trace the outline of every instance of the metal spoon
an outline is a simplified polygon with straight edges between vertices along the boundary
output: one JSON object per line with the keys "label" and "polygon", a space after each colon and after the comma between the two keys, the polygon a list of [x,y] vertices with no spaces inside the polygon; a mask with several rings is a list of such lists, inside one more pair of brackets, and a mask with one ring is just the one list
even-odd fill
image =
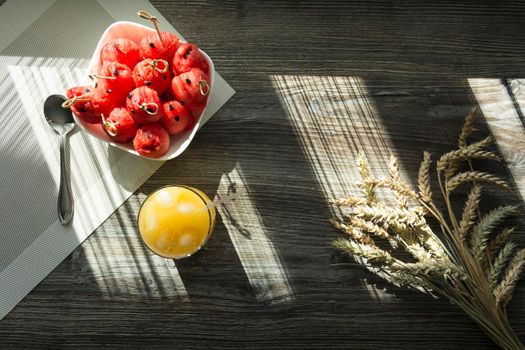
{"label": "metal spoon", "polygon": [[51,95],[46,100],[44,104],[44,114],[46,119],[51,127],[60,137],[60,181],[58,199],[58,215],[62,224],[68,224],[71,220],[73,216],[73,199],[71,190],[66,152],[67,136],[75,127],[75,123],[70,108],[62,108],[62,103],[66,101],[65,97],[61,95]]}

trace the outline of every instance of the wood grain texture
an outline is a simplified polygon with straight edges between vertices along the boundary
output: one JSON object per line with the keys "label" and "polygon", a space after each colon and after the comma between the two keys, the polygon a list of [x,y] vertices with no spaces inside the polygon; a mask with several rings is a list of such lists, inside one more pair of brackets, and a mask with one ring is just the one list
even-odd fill
{"label": "wood grain texture", "polygon": [[[389,286],[359,267],[337,264],[350,261],[332,248],[330,242],[337,234],[326,220],[336,213],[326,199],[349,192],[356,176],[351,157],[361,150],[367,154],[375,172],[384,171],[383,163],[390,153],[398,155],[403,178],[414,182],[423,149],[438,154],[453,148],[465,113],[477,102],[468,83],[469,78],[521,78],[525,69],[525,46],[523,39],[525,4],[517,1],[500,2],[408,1],[206,1],[151,1],[186,38],[200,44],[214,60],[217,70],[238,92],[198,134],[184,155],[167,163],[0,323],[0,348],[111,348],[252,349],[491,349],[495,347],[472,321],[449,302]],[[222,211],[216,231],[205,249],[192,258],[175,263],[152,255],[138,240],[135,219],[142,199],[155,188],[167,184],[193,184],[209,194],[225,193],[231,185],[247,189],[244,196]],[[525,284],[519,284],[509,308],[510,319],[518,335],[525,340]],[[522,198],[488,190],[484,205],[488,207],[504,200],[523,204]],[[524,221],[519,219],[515,241],[525,244]],[[490,132],[483,118],[477,124],[476,138]],[[493,170],[510,179],[512,175],[503,167]]]}

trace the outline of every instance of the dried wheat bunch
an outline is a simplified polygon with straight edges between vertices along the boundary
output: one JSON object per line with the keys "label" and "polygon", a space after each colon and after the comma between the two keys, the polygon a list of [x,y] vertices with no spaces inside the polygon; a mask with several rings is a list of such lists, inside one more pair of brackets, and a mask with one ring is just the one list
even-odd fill
{"label": "dried wheat bunch", "polygon": [[[525,263],[525,249],[519,249],[509,240],[514,228],[500,228],[507,218],[518,211],[513,205],[500,206],[484,214],[480,213],[479,205],[482,192],[481,183],[500,187],[509,191],[509,185],[503,180],[492,174],[473,170],[471,159],[501,160],[498,155],[486,149],[492,143],[490,138],[472,143],[467,142],[473,130],[474,110],[467,116],[459,138],[458,148],[441,156],[435,164],[440,196],[446,206],[446,211],[438,210],[430,182],[432,162],[430,153],[424,152],[418,176],[418,192],[400,179],[396,157],[391,157],[388,167],[389,177],[384,179],[375,178],[365,157],[361,154],[356,161],[361,177],[358,185],[362,190],[362,196],[334,199],[333,204],[350,208],[348,216],[342,221],[332,220],[335,227],[344,232],[345,237],[335,241],[334,245],[350,255],[361,258],[360,262],[381,272],[381,276],[398,285],[444,296],[461,308],[478,323],[497,344],[505,349],[525,349],[509,325],[505,310]],[[456,217],[450,198],[452,192],[465,183],[470,185],[470,191],[467,197],[460,217]],[[379,187],[392,192],[395,206],[379,200],[376,191]],[[427,223],[427,219],[435,220],[442,231],[437,235]],[[410,255],[402,260],[395,251],[401,248]],[[459,171],[462,164],[468,164],[469,171]]]}

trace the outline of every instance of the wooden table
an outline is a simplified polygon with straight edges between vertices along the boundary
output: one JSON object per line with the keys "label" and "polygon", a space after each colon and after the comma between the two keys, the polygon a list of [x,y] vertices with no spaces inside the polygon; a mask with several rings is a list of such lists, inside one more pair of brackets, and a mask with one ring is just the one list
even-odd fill
{"label": "wooden table", "polygon": [[[510,167],[499,172],[517,183],[523,167],[523,128],[513,107],[498,98],[500,78],[523,78],[525,66],[525,4],[518,1],[458,4],[435,1],[416,2],[324,1],[297,2],[293,1],[201,1],[191,2],[151,1],[185,37],[200,44],[214,60],[217,69],[238,93],[199,133],[184,155],[167,163],[32,292],[0,324],[0,348],[103,348],[244,348],[445,349],[491,349],[496,346],[454,305],[411,291],[391,287],[364,269],[339,263],[350,261],[330,245],[337,233],[327,221],[336,213],[327,199],[349,193],[357,177],[352,158],[361,150],[368,156],[375,172],[382,172],[390,152],[398,156],[403,178],[413,183],[423,149],[438,154],[453,148],[464,114],[477,103],[513,115],[494,128],[482,117],[478,123],[478,137],[493,131],[509,135],[511,144],[501,146]],[[202,252],[179,263],[153,256],[139,241],[135,220],[141,202],[153,189],[166,184],[190,184],[212,195],[227,192],[233,185],[247,192],[222,212],[214,235]],[[509,309],[510,319],[518,335],[525,340],[525,283],[518,285]],[[502,200],[523,204],[519,194],[509,196],[490,191],[488,207]],[[515,232],[516,242],[525,243],[523,219]],[[519,97],[519,83],[511,81],[510,90]]]}

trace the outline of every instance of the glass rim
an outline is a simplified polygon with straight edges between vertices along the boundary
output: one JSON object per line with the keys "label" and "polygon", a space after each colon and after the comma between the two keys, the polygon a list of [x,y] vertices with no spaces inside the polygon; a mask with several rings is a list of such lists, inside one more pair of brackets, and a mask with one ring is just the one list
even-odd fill
{"label": "glass rim", "polygon": [[[140,206],[136,221],[138,233],[143,245],[154,254],[167,259],[175,260],[179,260],[187,258],[192,256],[201,250],[205,245],[211,236],[214,230],[215,223],[212,217],[212,211],[216,212],[216,207],[206,209],[209,221],[208,232],[205,239],[199,247],[186,255],[179,257],[171,257],[160,254],[154,251],[145,241],[142,235],[139,222],[141,212],[145,204],[151,196],[161,190],[166,188],[177,187],[186,189],[190,191],[199,197],[206,206],[208,203],[204,197],[199,193],[195,190],[201,191],[194,187],[186,185],[181,185],[177,184],[175,185],[165,185],[157,188],[147,195],[145,199]],[[211,200],[208,196],[208,198],[211,203]]]}

